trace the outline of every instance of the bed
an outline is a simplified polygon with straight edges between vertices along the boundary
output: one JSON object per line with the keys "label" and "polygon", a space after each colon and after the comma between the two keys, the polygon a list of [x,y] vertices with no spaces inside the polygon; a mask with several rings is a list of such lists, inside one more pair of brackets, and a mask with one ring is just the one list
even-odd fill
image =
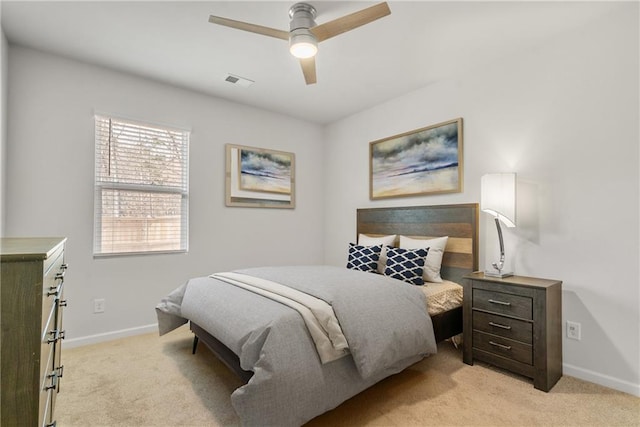
{"label": "bed", "polygon": [[[201,341],[246,383],[232,394],[232,403],[244,425],[300,425],[336,406],[384,378],[402,370],[436,351],[435,343],[462,333],[462,306],[448,307],[436,315],[426,314],[426,296],[419,304],[416,292],[423,294],[423,287],[408,285],[393,288],[392,294],[387,294],[391,279],[382,275],[352,271],[344,268],[325,266],[296,266],[285,269],[267,267],[236,271],[234,278],[249,276],[254,280],[286,285],[312,294],[321,277],[332,277],[327,290],[319,291],[318,297],[331,302],[349,345],[347,356],[317,360],[321,350],[301,324],[300,315],[288,307],[224,282],[230,278],[218,277],[197,278],[191,280],[162,301],[157,310],[161,333],[165,333],[188,321],[194,336],[193,352]],[[478,209],[476,204],[357,209],[357,234],[372,237],[396,235],[417,240],[448,236],[440,270],[442,279],[460,283],[464,275],[477,269]],[[378,304],[373,315],[370,304]],[[435,291],[441,297],[447,292]],[[392,334],[379,333],[386,329]],[[432,291],[442,284],[434,284]]]}
{"label": "bed", "polygon": [[[363,234],[370,235],[394,235],[428,239],[440,236],[449,236],[442,260],[441,269],[441,275],[443,279],[456,283],[461,284],[465,275],[478,270],[478,204],[458,204],[452,205],[377,208],[357,209],[357,235]],[[462,333],[462,309],[460,305],[431,316],[436,339],[439,342]]]}

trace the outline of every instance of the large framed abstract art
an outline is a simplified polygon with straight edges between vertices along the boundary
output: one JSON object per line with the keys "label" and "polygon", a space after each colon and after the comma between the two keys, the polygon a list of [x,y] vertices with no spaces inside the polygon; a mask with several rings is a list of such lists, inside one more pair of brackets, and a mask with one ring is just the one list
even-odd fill
{"label": "large framed abstract art", "polygon": [[370,143],[370,199],[450,193],[461,192],[463,183],[463,143],[462,118],[455,119],[379,140]]}
{"label": "large framed abstract art", "polygon": [[274,208],[295,208],[295,153],[246,146],[226,144],[226,206]]}

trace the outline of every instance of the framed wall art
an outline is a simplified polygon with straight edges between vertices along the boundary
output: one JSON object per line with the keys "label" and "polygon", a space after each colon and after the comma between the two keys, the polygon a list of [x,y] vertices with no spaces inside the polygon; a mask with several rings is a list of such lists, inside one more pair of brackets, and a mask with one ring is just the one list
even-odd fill
{"label": "framed wall art", "polygon": [[461,192],[463,180],[463,146],[462,117],[376,141],[370,142],[370,199],[379,199],[395,197],[425,195]]}
{"label": "framed wall art", "polygon": [[295,158],[294,153],[238,145],[226,144],[226,206],[274,208],[295,208]]}

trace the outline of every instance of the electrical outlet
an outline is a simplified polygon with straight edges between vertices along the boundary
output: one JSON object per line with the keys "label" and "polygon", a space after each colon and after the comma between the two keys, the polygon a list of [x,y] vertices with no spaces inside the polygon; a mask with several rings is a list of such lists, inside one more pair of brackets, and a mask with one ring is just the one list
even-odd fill
{"label": "electrical outlet", "polygon": [[577,322],[567,321],[566,324],[566,330],[567,338],[578,340],[578,341],[581,340],[581,324]]}
{"label": "electrical outlet", "polygon": [[105,299],[94,299],[93,304],[94,304],[93,308],[94,306],[93,312],[96,313],[104,313],[106,308],[106,304]]}

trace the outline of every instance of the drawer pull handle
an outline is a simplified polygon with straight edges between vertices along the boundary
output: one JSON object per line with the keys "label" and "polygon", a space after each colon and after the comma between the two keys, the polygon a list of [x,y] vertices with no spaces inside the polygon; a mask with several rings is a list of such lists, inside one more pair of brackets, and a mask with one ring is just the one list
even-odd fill
{"label": "drawer pull handle", "polygon": [[51,286],[46,294],[47,297],[58,295],[61,289],[61,285],[63,284],[59,284],[58,286]]}
{"label": "drawer pull handle", "polygon": [[55,419],[52,423],[46,424],[46,427],[55,427],[57,426],[57,422]]}
{"label": "drawer pull handle", "polygon": [[57,280],[63,280],[65,275],[65,271],[63,270],[62,272],[56,273],[55,278]]}
{"label": "drawer pull handle", "polygon": [[62,307],[67,307],[67,300],[60,300],[59,302],[59,306]]}
{"label": "drawer pull handle", "polygon": [[60,269],[62,270],[66,270],[68,267],[68,263],[63,263],[62,265],[61,263]]}
{"label": "drawer pull handle", "polygon": [[496,323],[490,321],[489,324],[489,325],[500,328],[507,330],[511,330],[512,327],[508,325],[504,325]]}
{"label": "drawer pull handle", "polygon": [[47,386],[43,387],[45,391],[53,389],[55,389],[57,385],[57,373],[55,372],[51,372],[53,373],[46,375],[48,376],[46,377],[51,379],[51,384]]}
{"label": "drawer pull handle", "polygon": [[49,335],[53,336],[52,337],[46,340],[48,344],[56,343],[58,340],[65,339],[65,330],[59,330],[55,330],[49,331]]}
{"label": "drawer pull handle", "polygon": [[59,339],[59,331],[57,330],[53,330],[49,332],[49,335],[51,335],[51,338],[47,339],[47,343],[50,344],[57,342]]}
{"label": "drawer pull handle", "polygon": [[64,365],[62,365],[55,369],[58,371],[57,377],[58,375],[58,378],[62,378],[63,376],[64,369]]}
{"label": "drawer pull handle", "polygon": [[506,350],[511,350],[511,346],[509,346],[493,342],[494,341],[489,341],[489,344],[496,347]]}
{"label": "drawer pull handle", "polygon": [[489,303],[497,304],[506,306],[510,306],[511,304],[510,302],[506,302],[490,299],[489,298]]}

